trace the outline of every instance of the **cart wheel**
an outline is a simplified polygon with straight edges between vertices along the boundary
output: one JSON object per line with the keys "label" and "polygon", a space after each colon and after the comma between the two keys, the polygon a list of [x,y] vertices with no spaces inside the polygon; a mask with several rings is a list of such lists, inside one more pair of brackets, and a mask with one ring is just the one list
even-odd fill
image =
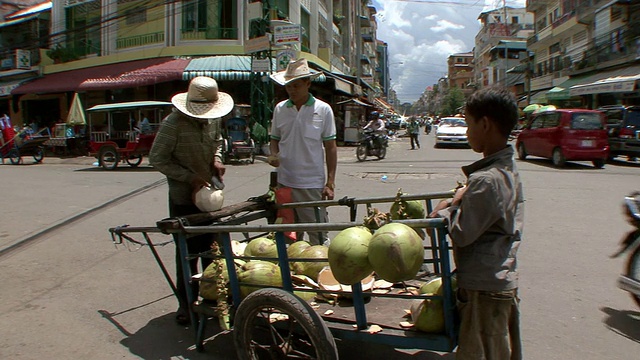
{"label": "cart wheel", "polygon": [[361,162],[365,160],[366,159],[367,149],[366,144],[361,144],[357,147],[356,152],[356,156],[359,162],[360,161]]}
{"label": "cart wheel", "polygon": [[17,149],[13,149],[9,151],[8,156],[9,157],[11,162],[13,165],[17,165],[21,163],[22,161],[22,159]]}
{"label": "cart wheel", "polygon": [[141,163],[143,158],[142,155],[132,155],[127,158],[126,161],[131,167],[138,167]]}
{"label": "cart wheel", "polygon": [[281,289],[273,288],[265,288],[254,292],[241,302],[235,314],[234,329],[234,340],[238,359],[242,360],[266,358],[275,359],[302,358],[310,358],[322,360],[338,359],[338,355],[335,340],[321,317],[307,303],[296,296]]}
{"label": "cart wheel", "polygon": [[99,161],[101,166],[106,170],[114,170],[117,166],[119,162],[119,155],[114,147],[110,146],[106,146],[100,150]]}
{"label": "cart wheel", "polygon": [[33,156],[34,159],[36,163],[41,163],[44,157],[44,148],[42,147],[38,147],[35,152]]}

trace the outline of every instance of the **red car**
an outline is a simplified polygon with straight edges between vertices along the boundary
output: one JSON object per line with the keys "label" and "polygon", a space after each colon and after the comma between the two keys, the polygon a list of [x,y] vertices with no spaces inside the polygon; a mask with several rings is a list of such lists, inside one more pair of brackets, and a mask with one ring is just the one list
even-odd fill
{"label": "red car", "polygon": [[591,161],[596,168],[603,168],[609,153],[609,147],[605,115],[600,111],[580,109],[555,109],[534,114],[517,138],[516,145],[519,159],[525,160],[528,155],[550,158],[555,166],[562,167],[567,160],[582,161]]}

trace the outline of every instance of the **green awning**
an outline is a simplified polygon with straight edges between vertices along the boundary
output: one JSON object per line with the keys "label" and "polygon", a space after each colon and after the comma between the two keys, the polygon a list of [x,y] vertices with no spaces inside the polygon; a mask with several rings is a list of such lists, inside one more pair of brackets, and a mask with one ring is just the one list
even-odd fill
{"label": "green awning", "polygon": [[[250,80],[251,74],[251,56],[241,55],[222,55],[218,56],[205,57],[192,59],[185,69],[182,76],[183,80],[189,80],[198,76],[208,76],[220,81],[246,81]],[[317,82],[325,82],[327,77],[323,74],[312,81]],[[272,68],[276,69],[276,59],[272,57]],[[269,75],[265,72],[260,72],[261,75]]]}
{"label": "green awning", "polygon": [[587,81],[590,76],[575,76],[577,77],[572,77],[567,80],[559,85],[551,89],[547,92],[546,97],[549,100],[567,100],[571,98],[570,92],[570,88],[575,85],[578,85]]}

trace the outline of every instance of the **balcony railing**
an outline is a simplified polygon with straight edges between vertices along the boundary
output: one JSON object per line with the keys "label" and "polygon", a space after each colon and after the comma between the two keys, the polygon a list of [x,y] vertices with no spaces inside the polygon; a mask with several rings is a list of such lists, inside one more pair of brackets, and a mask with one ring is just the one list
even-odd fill
{"label": "balcony railing", "polygon": [[221,39],[234,39],[232,40],[238,39],[238,29],[236,28],[206,27],[208,28],[188,29],[181,29],[181,40],[198,40]]}
{"label": "balcony railing", "polygon": [[164,42],[164,32],[157,32],[135,36],[118,38],[116,41],[116,45],[117,49],[121,49],[142,46],[150,44],[156,44]]}
{"label": "balcony railing", "polygon": [[628,29],[616,29],[594,40],[592,45],[585,50],[583,59],[575,63],[575,70],[579,70],[612,61],[626,59],[630,57],[634,59],[640,50],[640,29],[636,26]]}

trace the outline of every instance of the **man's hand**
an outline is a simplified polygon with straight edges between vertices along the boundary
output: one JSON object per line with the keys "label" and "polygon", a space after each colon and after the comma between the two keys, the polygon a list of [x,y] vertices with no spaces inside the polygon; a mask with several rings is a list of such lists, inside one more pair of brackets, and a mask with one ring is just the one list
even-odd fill
{"label": "man's hand", "polygon": [[459,188],[456,191],[451,204],[452,206],[456,206],[460,204],[462,197],[466,191],[467,187],[468,186],[463,186]]}
{"label": "man's hand", "polygon": [[272,166],[275,167],[279,167],[280,164],[278,155],[269,155],[267,158],[268,163]]}
{"label": "man's hand", "polygon": [[322,192],[322,200],[333,200],[334,198],[334,189],[330,188],[329,186],[325,185]]}
{"label": "man's hand", "polygon": [[460,204],[462,197],[466,191],[467,187],[464,186],[457,189],[452,200],[443,200],[439,202],[431,213],[429,213],[428,217],[431,218],[437,217],[439,211],[451,206],[457,206]]}
{"label": "man's hand", "polygon": [[215,174],[217,175],[221,182],[222,180],[223,182],[223,177],[226,171],[226,169],[223,163],[217,158],[214,161],[213,166]]}

